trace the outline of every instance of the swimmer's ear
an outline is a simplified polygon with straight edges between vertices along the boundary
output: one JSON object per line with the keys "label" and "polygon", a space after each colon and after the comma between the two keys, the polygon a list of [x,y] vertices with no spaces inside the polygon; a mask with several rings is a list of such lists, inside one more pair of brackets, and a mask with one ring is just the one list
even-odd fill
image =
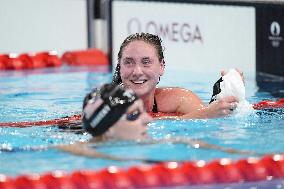
{"label": "swimmer's ear", "polygon": [[165,62],[163,58],[160,63],[161,67],[160,65],[160,71],[159,75],[162,76],[164,73],[165,66]]}
{"label": "swimmer's ear", "polygon": [[165,67],[165,60],[163,59],[162,58],[161,62],[164,67]]}

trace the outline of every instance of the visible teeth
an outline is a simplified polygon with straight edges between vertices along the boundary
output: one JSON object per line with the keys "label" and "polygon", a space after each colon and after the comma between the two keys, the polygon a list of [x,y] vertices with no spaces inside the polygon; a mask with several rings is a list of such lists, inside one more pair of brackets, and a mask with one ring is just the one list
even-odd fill
{"label": "visible teeth", "polygon": [[143,84],[145,82],[143,81],[133,81],[133,83],[138,84]]}

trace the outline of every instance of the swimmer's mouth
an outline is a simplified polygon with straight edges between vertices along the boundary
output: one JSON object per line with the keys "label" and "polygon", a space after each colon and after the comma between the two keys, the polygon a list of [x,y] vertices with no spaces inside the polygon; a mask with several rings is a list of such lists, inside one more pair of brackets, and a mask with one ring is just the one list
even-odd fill
{"label": "swimmer's mouth", "polygon": [[130,81],[135,84],[143,84],[148,80],[141,80],[133,81],[134,80]]}

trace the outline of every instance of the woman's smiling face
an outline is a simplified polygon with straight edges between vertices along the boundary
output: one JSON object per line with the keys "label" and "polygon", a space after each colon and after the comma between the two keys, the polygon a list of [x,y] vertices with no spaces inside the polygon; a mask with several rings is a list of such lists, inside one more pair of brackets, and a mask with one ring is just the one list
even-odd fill
{"label": "woman's smiling face", "polygon": [[124,49],[122,53],[122,57],[120,63],[120,73],[122,82],[126,88],[131,88],[140,98],[148,94],[155,90],[156,86],[159,81],[159,77],[164,74],[164,69],[163,60],[159,61],[158,53],[154,46],[141,40],[135,40],[127,45]]}

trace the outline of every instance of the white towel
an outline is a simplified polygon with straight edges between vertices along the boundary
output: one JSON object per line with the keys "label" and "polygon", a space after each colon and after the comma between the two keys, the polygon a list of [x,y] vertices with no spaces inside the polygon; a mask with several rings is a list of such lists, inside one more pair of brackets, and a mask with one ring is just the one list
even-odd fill
{"label": "white towel", "polygon": [[242,115],[247,114],[253,111],[252,105],[249,104],[245,97],[245,88],[244,83],[241,76],[239,72],[234,69],[230,69],[222,78],[223,81],[220,84],[221,92],[217,95],[216,99],[218,100],[228,96],[234,96],[238,98],[239,102],[235,111],[237,114]]}

